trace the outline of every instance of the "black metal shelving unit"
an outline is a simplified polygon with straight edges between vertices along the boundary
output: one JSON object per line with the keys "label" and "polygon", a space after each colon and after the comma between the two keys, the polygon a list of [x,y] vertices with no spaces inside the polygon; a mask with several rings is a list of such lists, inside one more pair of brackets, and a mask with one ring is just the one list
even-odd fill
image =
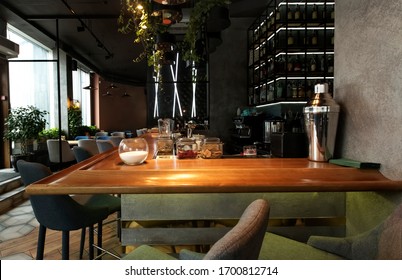
{"label": "black metal shelving unit", "polygon": [[331,92],[333,87],[334,57],[334,41],[335,27],[334,23],[335,13],[335,1],[319,0],[289,0],[285,1],[271,0],[263,12],[248,29],[248,106],[255,106],[286,101],[307,101],[314,92],[314,85],[319,82],[328,82]]}

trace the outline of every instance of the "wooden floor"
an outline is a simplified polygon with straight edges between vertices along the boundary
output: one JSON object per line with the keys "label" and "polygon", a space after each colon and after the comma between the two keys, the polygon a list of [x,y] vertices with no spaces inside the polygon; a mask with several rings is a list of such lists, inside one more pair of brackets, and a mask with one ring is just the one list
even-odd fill
{"label": "wooden floor", "polygon": [[[0,257],[3,258],[18,254],[25,254],[33,259],[36,257],[36,252],[38,232],[38,228],[23,237],[9,240],[0,243]],[[119,239],[117,236],[117,222],[112,220],[116,219],[116,215],[112,215],[104,222],[103,229],[103,248],[119,256],[123,255],[124,249],[120,244]],[[45,260],[61,260],[61,232],[51,230],[47,230],[44,257]],[[81,236],[81,230],[80,230],[70,232],[70,260],[79,260],[79,247]],[[88,261],[88,232],[87,235],[83,259]],[[109,255],[104,255],[101,259],[111,260],[116,258]],[[95,241],[96,239],[96,233],[95,235]]]}

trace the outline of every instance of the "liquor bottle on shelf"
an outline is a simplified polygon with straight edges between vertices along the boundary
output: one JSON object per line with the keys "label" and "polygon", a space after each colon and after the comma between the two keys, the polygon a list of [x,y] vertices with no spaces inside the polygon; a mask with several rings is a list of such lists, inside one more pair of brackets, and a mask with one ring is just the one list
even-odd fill
{"label": "liquor bottle on shelf", "polygon": [[287,9],[288,10],[287,15],[287,20],[293,21],[292,20],[294,19],[294,15],[292,10],[290,6],[288,6]]}
{"label": "liquor bottle on shelf", "polygon": [[311,15],[311,19],[313,20],[317,20],[318,18],[318,12],[317,7],[314,3],[313,8]]}
{"label": "liquor bottle on shelf", "polygon": [[267,99],[266,98],[267,94],[266,96],[267,92],[266,85],[264,84],[261,89],[260,92],[260,103],[265,103]]}
{"label": "liquor bottle on shelf", "polygon": [[293,58],[288,56],[287,61],[288,59],[287,64],[287,71],[289,72],[293,72],[294,70],[294,60]]}
{"label": "liquor bottle on shelf", "polygon": [[277,73],[281,73],[285,71],[286,67],[286,63],[282,55],[280,55],[276,58],[275,65],[275,70]]}
{"label": "liquor bottle on shelf", "polygon": [[300,11],[300,5],[297,5],[296,8],[296,10],[294,14],[294,18],[297,22],[298,21],[302,19],[301,9]]}
{"label": "liquor bottle on shelf", "polygon": [[317,64],[316,55],[315,55],[313,56],[312,56],[309,62],[309,71],[314,72],[318,71],[317,70]]}
{"label": "liquor bottle on shelf", "polygon": [[333,73],[334,71],[334,63],[332,55],[330,55],[329,54],[327,63],[328,67],[328,73]]}
{"label": "liquor bottle on shelf", "polygon": [[296,72],[300,72],[302,69],[302,65],[300,60],[299,55],[297,55],[295,60],[294,63],[293,70]]}
{"label": "liquor bottle on shelf", "polygon": [[290,30],[288,31],[288,35],[287,42],[288,46],[293,46],[294,44],[294,38],[292,32],[292,30]]}
{"label": "liquor bottle on shelf", "polygon": [[274,87],[272,83],[268,86],[267,97],[267,101],[273,101],[274,99]]}
{"label": "liquor bottle on shelf", "polygon": [[332,5],[330,13],[330,19],[333,20],[335,19],[335,12],[334,5]]}
{"label": "liquor bottle on shelf", "polygon": [[300,82],[298,84],[298,97],[301,98],[305,98],[305,92],[304,81]]}
{"label": "liquor bottle on shelf", "polygon": [[292,82],[292,96],[290,97],[295,98],[297,98],[298,88],[296,83],[294,82]]}
{"label": "liquor bottle on shelf", "polygon": [[276,87],[276,98],[283,98],[283,87],[282,82],[277,82]]}
{"label": "liquor bottle on shelf", "polygon": [[276,9],[275,15],[275,19],[277,22],[281,20],[281,14],[279,9],[280,8]]}
{"label": "liquor bottle on shelf", "polygon": [[292,85],[288,80],[286,90],[286,96],[287,98],[291,98],[292,96]]}
{"label": "liquor bottle on shelf", "polygon": [[311,45],[313,46],[317,46],[318,44],[318,34],[316,30],[314,30],[312,35],[311,38]]}

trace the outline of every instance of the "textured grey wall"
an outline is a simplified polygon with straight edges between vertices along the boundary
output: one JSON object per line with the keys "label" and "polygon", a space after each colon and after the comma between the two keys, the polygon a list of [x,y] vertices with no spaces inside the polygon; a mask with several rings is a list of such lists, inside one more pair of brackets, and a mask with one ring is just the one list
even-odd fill
{"label": "textured grey wall", "polygon": [[[381,172],[390,179],[402,180],[402,34],[401,30],[402,22],[402,0],[336,0],[335,37],[335,98],[341,105],[342,110],[337,145],[337,152],[339,156],[365,161],[373,161],[382,163]],[[370,228],[384,218],[396,205],[402,201],[402,193],[350,193],[347,197],[347,234],[351,235]]]}
{"label": "textured grey wall", "polygon": [[398,0],[381,1],[377,0],[336,0],[335,71],[335,98],[342,106],[342,129],[340,143],[342,156],[364,161],[371,161],[383,163],[381,170],[385,176],[394,179],[402,179],[402,53],[402,34],[401,30],[402,22],[402,1]]}
{"label": "textured grey wall", "polygon": [[232,119],[236,114],[237,107],[244,107],[247,103],[247,61],[247,30],[254,19],[247,19],[232,18],[230,27],[222,31],[222,44],[218,46],[216,51],[210,55],[210,121],[211,125],[208,134],[220,137],[225,142],[230,141],[230,134],[229,129],[234,126]]}

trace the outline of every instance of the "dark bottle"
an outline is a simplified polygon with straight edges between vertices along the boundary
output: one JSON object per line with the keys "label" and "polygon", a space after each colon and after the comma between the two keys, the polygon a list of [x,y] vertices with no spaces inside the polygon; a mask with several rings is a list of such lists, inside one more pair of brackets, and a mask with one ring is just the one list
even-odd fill
{"label": "dark bottle", "polygon": [[317,70],[317,62],[315,56],[312,56],[309,62],[309,70],[312,72],[316,72]]}
{"label": "dark bottle", "polygon": [[328,58],[328,73],[333,73],[334,71],[334,63],[332,55],[329,55]]}
{"label": "dark bottle", "polygon": [[314,3],[313,8],[311,15],[311,19],[313,20],[317,20],[318,18],[318,11],[316,6]]}
{"label": "dark bottle", "polygon": [[312,46],[316,46],[318,43],[318,34],[316,30],[315,30],[312,35],[311,40],[311,44]]}
{"label": "dark bottle", "polygon": [[301,70],[302,66],[299,56],[297,55],[295,60],[293,68],[295,72],[300,72],[302,69]]}
{"label": "dark bottle", "polygon": [[287,42],[288,46],[293,46],[294,44],[294,38],[291,30],[288,31],[288,35]]}
{"label": "dark bottle", "polygon": [[300,10],[300,6],[298,4],[296,7],[296,10],[294,14],[294,19],[296,20],[300,20],[302,19],[302,15]]}
{"label": "dark bottle", "polygon": [[291,6],[288,6],[287,19],[289,20],[293,20],[294,18],[293,12],[291,8],[289,7]]}
{"label": "dark bottle", "polygon": [[292,72],[294,69],[294,63],[293,58],[288,57],[287,67],[287,71],[290,72]]}

